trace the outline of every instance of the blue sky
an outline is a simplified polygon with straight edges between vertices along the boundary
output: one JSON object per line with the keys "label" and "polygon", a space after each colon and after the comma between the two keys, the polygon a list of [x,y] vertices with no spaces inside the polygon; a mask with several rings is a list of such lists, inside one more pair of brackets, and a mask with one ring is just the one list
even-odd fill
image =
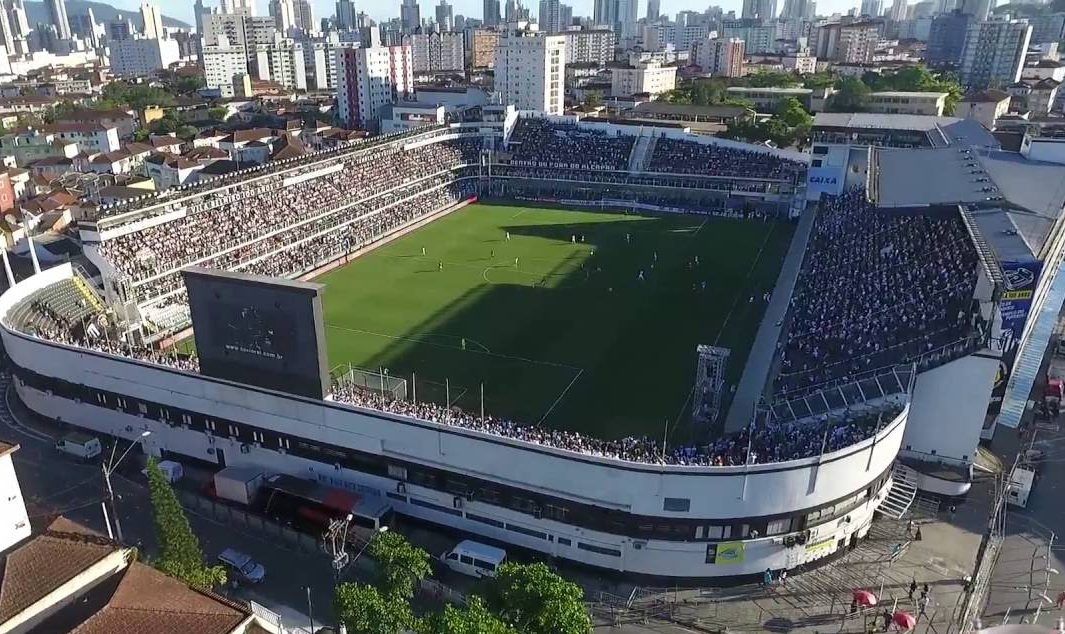
{"label": "blue sky", "polygon": [[[662,0],[662,12],[672,16],[682,10],[704,10],[711,4],[718,4],[726,10],[735,10],[738,14],[743,0],[731,0],[701,3],[690,0]],[[386,19],[399,15],[400,0],[379,0],[372,2],[355,0],[357,10],[365,11],[376,20]],[[162,7],[165,14],[189,23],[193,22],[193,0],[153,0],[156,4]],[[818,14],[830,14],[834,12],[844,12],[859,4],[859,0],[818,0]],[[477,18],[481,17],[483,0],[447,0],[455,6],[455,13]],[[311,0],[316,19],[335,14],[335,2],[331,0]],[[591,15],[593,0],[571,0],[576,15]],[[138,11],[140,0],[109,0],[109,4],[119,9]],[[433,15],[433,8],[439,0],[420,0],[423,16]],[[256,0],[258,14],[267,14],[267,0]],[[639,16],[644,17],[646,10],[646,0],[639,0]],[[540,0],[524,0],[527,5],[532,5],[534,13]],[[219,0],[204,0],[208,6],[217,6]],[[778,0],[779,5],[783,6],[783,0]]]}

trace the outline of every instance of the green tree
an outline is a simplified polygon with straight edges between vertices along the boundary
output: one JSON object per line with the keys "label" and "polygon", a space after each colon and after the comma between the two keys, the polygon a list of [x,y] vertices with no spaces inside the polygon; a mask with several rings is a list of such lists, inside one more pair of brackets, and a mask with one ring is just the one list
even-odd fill
{"label": "green tree", "polygon": [[355,583],[342,583],[337,587],[334,598],[334,611],[337,619],[344,624],[350,634],[395,634],[409,629],[414,622],[414,618],[408,602],[404,598],[382,594],[376,587]]}
{"label": "green tree", "polygon": [[794,97],[790,97],[781,101],[778,105],[774,116],[790,128],[812,125],[813,118],[806,110],[800,101]]}
{"label": "green tree", "polygon": [[792,87],[800,83],[798,76],[789,73],[770,71],[762,71],[747,76],[743,82],[752,87]]}
{"label": "green tree", "polygon": [[496,578],[490,581],[487,588],[486,598],[491,609],[507,624],[523,634],[585,634],[591,630],[591,623],[583,601],[583,591],[577,584],[564,580],[542,563],[528,565],[505,562],[499,569]]}
{"label": "green tree", "polygon": [[208,117],[214,120],[221,121],[225,121],[228,111],[225,107],[215,107],[207,110]]}
{"label": "green tree", "polygon": [[868,86],[856,77],[846,77],[840,82],[839,90],[831,99],[829,103],[829,109],[838,112],[862,112],[866,107],[870,90]]}
{"label": "green tree", "polygon": [[487,605],[481,597],[472,594],[464,607],[458,608],[451,605],[446,605],[443,611],[429,616],[422,620],[415,629],[420,634],[519,634],[516,630],[505,623],[488,609]]}
{"label": "green tree", "polygon": [[597,90],[593,90],[588,93],[585,100],[585,104],[590,107],[598,107],[602,105],[603,101],[603,96],[602,92]]}
{"label": "green tree", "polygon": [[836,83],[837,79],[834,74],[827,72],[823,72],[810,75],[804,77],[803,84],[805,88],[815,89],[833,87]]}
{"label": "green tree", "polygon": [[169,481],[153,458],[148,461],[148,482],[155,526],[160,549],[160,557],[155,563],[160,570],[192,586],[207,589],[226,584],[226,571],[220,566],[206,566],[198,539],[192,531],[186,516]]}
{"label": "green tree", "polygon": [[377,571],[377,584],[387,596],[408,600],[413,597],[420,581],[429,576],[431,572],[430,557],[426,551],[412,544],[401,534],[394,532],[377,533],[367,547],[368,554],[375,560]]}

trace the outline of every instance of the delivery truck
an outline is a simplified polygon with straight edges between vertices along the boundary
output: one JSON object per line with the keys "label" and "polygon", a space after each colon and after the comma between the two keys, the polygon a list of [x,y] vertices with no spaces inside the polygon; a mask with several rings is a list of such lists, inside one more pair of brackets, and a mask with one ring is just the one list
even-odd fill
{"label": "delivery truck", "polygon": [[215,474],[213,480],[215,495],[219,498],[247,506],[252,504],[264,479],[264,472],[260,469],[252,467],[244,467],[236,466],[223,469]]}

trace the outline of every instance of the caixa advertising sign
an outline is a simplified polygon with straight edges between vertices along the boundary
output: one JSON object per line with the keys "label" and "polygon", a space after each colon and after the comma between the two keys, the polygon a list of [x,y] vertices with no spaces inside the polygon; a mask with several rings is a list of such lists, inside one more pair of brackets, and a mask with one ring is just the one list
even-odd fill
{"label": "caixa advertising sign", "polygon": [[818,167],[809,169],[807,179],[808,195],[813,194],[810,198],[818,198],[821,193],[833,195],[838,195],[842,193],[845,179],[842,167]]}

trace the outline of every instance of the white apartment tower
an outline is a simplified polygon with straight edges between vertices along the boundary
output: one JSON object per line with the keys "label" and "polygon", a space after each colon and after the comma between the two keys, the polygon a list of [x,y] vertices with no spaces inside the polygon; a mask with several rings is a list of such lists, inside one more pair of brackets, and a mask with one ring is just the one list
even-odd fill
{"label": "white apartment tower", "polygon": [[548,114],[563,115],[566,39],[563,35],[546,35],[528,31],[513,31],[500,38],[495,56],[495,91],[504,104],[513,104],[519,110],[539,111]]}
{"label": "white apartment tower", "polygon": [[158,6],[147,2],[143,2],[140,7],[143,25],[143,33],[145,38],[161,38],[165,37],[162,21],[162,15]]}
{"label": "white apartment tower", "polygon": [[385,107],[404,99],[414,91],[413,80],[413,63],[411,46],[373,46],[365,48],[342,48],[337,50],[337,104],[338,116],[346,125],[377,129]]}

